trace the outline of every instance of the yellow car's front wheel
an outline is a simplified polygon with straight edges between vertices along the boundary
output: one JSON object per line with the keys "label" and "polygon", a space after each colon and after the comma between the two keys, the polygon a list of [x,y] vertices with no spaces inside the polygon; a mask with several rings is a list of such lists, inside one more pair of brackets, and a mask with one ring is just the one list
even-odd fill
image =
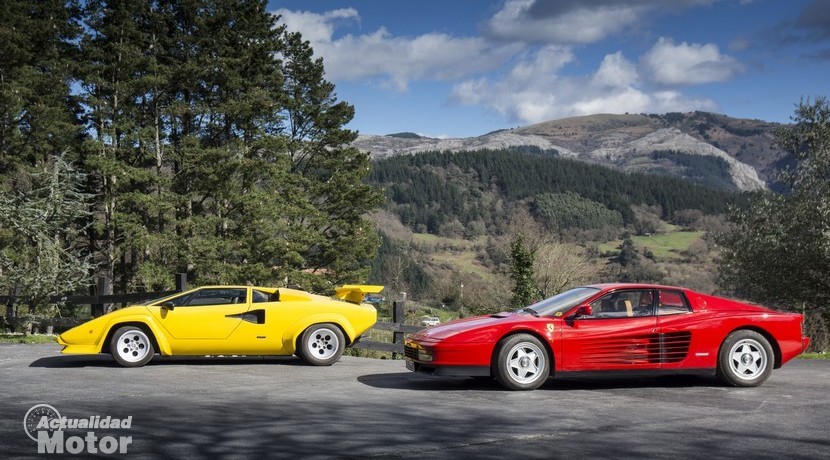
{"label": "yellow car's front wheel", "polygon": [[152,342],[146,333],[141,329],[135,326],[125,326],[120,328],[113,334],[110,346],[110,351],[116,362],[125,367],[139,367],[148,363],[153,357],[155,352]]}
{"label": "yellow car's front wheel", "polygon": [[303,359],[310,364],[320,366],[329,366],[338,361],[342,354],[346,344],[344,336],[340,328],[333,324],[325,323],[310,326],[303,334],[300,340],[297,354]]}

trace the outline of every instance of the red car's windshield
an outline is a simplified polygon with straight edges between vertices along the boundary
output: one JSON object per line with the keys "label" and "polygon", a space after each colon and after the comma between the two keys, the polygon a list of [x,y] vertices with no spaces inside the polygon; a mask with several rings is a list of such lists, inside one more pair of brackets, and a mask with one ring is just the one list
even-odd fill
{"label": "red car's windshield", "polygon": [[[545,316],[554,315],[558,312],[563,313],[571,308],[578,305],[584,301],[597,294],[600,290],[596,288],[586,287],[580,287],[563,292],[529,306],[530,307],[524,307],[534,310],[541,316]],[[521,312],[524,308],[517,310],[517,312]]]}

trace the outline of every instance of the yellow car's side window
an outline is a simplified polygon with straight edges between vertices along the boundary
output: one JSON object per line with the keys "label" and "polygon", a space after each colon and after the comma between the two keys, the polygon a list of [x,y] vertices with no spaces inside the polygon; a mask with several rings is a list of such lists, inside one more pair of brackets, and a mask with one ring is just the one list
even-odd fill
{"label": "yellow car's side window", "polygon": [[232,289],[203,289],[183,298],[177,306],[202,306],[239,304],[246,303],[247,289],[242,289],[234,288]]}

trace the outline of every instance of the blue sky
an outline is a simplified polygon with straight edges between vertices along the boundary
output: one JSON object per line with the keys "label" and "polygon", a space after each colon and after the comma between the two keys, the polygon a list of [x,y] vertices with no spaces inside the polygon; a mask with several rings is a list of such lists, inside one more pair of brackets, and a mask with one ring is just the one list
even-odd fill
{"label": "blue sky", "polygon": [[462,137],[559,118],[597,113],[656,113],[701,110],[786,123],[800,98],[830,94],[830,0],[510,0],[490,1],[288,0],[269,2],[269,10],[280,16],[289,29],[301,32],[325,63],[327,78],[335,84],[338,98],[356,106],[356,117],[348,126],[365,134],[385,134],[408,131],[434,137]]}

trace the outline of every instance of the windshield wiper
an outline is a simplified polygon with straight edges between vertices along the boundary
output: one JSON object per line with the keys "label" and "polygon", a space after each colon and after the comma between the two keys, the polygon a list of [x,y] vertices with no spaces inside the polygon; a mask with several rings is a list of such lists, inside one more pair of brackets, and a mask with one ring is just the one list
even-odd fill
{"label": "windshield wiper", "polygon": [[520,311],[524,312],[528,312],[530,313],[535,317],[540,317],[539,313],[535,310],[529,307],[525,307]]}

